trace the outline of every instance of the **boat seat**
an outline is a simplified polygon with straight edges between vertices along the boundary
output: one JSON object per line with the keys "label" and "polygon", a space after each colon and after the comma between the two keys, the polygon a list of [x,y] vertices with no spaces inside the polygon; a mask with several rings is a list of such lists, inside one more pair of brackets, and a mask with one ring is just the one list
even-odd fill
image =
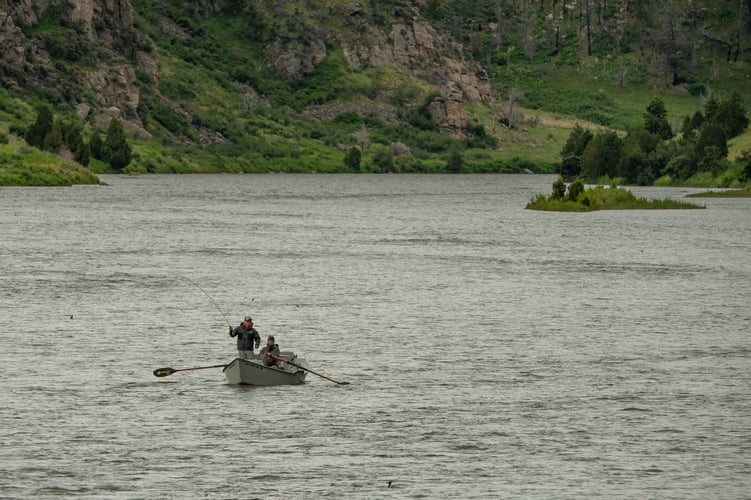
{"label": "boat seat", "polygon": [[290,361],[294,362],[294,361],[296,357],[295,353],[291,351],[280,351],[280,357],[282,357]]}

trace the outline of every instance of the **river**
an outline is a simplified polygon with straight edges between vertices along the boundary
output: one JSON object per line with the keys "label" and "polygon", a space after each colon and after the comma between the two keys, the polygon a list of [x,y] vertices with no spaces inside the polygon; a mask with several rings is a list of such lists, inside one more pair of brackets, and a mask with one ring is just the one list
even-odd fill
{"label": "river", "polygon": [[[0,395],[0,498],[571,498],[742,499],[751,488],[751,199],[701,199],[707,210],[609,211],[580,214],[536,212],[523,209],[535,193],[550,193],[553,176],[517,175],[267,175],[100,176],[109,185],[50,188],[0,188]],[[314,371],[350,385],[339,385],[310,373],[302,386],[254,388],[227,385],[220,368],[180,372],[160,379],[151,374],[158,367],[190,368],[226,363],[237,353],[226,329],[250,313],[263,338],[272,333],[283,348],[307,359]],[[682,198],[690,189],[634,188],[639,196]]]}

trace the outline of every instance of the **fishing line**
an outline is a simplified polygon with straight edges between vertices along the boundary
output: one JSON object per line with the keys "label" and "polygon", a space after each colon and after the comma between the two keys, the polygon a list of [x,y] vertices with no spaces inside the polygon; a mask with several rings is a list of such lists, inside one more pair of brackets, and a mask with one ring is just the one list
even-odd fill
{"label": "fishing line", "polygon": [[208,298],[215,307],[220,313],[225,320],[228,325],[232,328],[232,325],[224,313],[208,292],[205,291],[198,283],[194,282],[193,281],[186,278],[189,281],[202,291]]}

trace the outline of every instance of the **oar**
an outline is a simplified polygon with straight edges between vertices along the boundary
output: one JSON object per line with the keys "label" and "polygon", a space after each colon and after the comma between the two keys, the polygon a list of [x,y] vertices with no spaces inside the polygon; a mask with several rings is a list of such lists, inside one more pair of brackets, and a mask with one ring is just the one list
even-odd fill
{"label": "oar", "polygon": [[171,375],[177,372],[183,371],[198,370],[203,369],[225,367],[229,365],[223,364],[221,365],[217,365],[198,367],[189,368],[181,369],[176,369],[168,367],[163,368],[159,368],[153,371],[153,374],[158,377],[163,377]]}
{"label": "oar", "polygon": [[349,382],[342,382],[338,381],[309,369],[285,359],[274,355],[269,354],[270,357],[278,361],[286,363],[313,374],[330,381],[339,385],[349,385]]}

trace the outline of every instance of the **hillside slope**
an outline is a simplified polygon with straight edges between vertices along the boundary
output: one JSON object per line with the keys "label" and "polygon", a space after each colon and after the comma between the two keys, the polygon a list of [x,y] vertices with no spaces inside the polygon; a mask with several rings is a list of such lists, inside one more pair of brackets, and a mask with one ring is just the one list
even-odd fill
{"label": "hillside slope", "polygon": [[0,42],[3,91],[0,95],[0,133],[24,133],[34,121],[36,105],[52,104],[56,114],[104,131],[112,118],[121,119],[135,150],[130,170],[160,172],[223,171],[513,171],[550,169],[572,126],[578,122],[622,129],[639,122],[650,99],[657,94],[665,100],[675,130],[684,117],[701,108],[708,94],[727,95],[736,90],[746,93],[749,80],[748,39],[751,2],[735,1],[619,1],[551,2],[509,1],[346,1],[140,0],[0,0]]}

